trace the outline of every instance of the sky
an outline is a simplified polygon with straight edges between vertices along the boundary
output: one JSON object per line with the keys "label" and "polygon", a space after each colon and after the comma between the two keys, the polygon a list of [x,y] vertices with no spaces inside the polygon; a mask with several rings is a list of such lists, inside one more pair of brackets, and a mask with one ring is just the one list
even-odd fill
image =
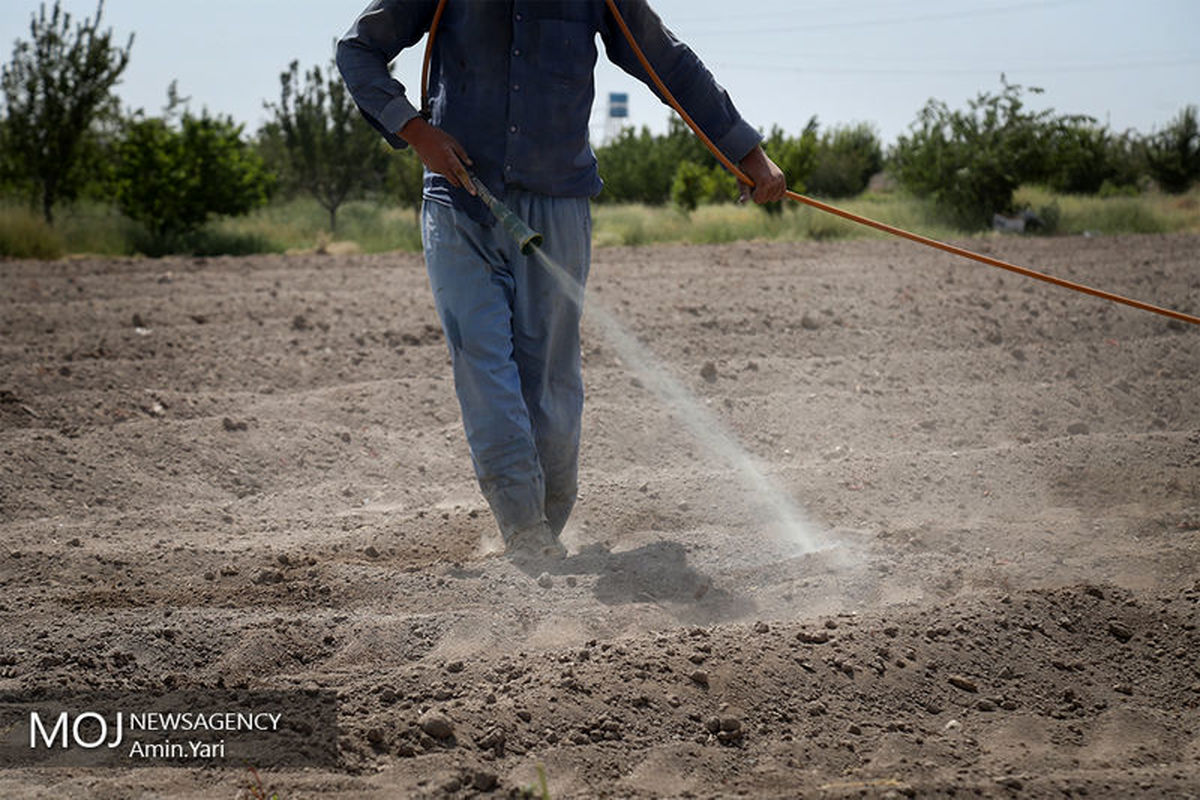
{"label": "sky", "polygon": [[[1200,104],[1200,0],[883,0],[649,0],[673,32],[692,47],[729,92],[744,118],[765,131],[775,124],[797,134],[814,114],[822,125],[871,122],[887,144],[906,131],[930,97],[958,108],[982,91],[999,91],[1003,72],[1012,83],[1043,88],[1044,94],[1030,98],[1031,106],[1090,116],[1118,131],[1132,128],[1145,133],[1162,127],[1187,104]],[[117,90],[125,106],[158,113],[173,78],[193,108],[231,115],[253,132],[267,117],[262,103],[279,98],[279,75],[294,58],[304,67],[329,62],[335,41],[367,3],[360,0],[106,0],[103,20],[121,39],[135,33],[130,63]],[[608,63],[602,53],[596,74],[597,100],[591,123],[594,141],[604,137],[607,93],[629,92],[629,123],[663,132],[670,112],[639,83]],[[26,38],[37,1],[5,0],[0,16],[0,53],[6,62],[17,38]],[[417,96],[421,46],[399,54],[396,75]],[[95,12],[96,0],[62,0],[63,8],[82,18]]]}

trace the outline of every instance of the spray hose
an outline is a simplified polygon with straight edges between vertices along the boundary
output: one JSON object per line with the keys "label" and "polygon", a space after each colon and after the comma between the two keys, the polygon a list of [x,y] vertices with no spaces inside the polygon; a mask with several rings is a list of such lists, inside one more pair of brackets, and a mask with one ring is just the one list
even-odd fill
{"label": "spray hose", "polygon": [[[946,243],[859,215],[788,190],[785,195],[790,199],[865,226],[961,257],[1079,292],[1200,326],[1200,317],[1169,309],[1053,276]],[[617,8],[614,0],[605,0],[609,10],[639,61],[661,94],[723,166],[744,183],[752,187],[754,183],[743,171],[722,153],[681,106],[652,67]]]}
{"label": "spray hose", "polygon": [[[1158,306],[1040,272],[924,236],[863,216],[788,190],[785,196],[792,200],[871,228],[967,259],[1085,294],[1200,326],[1200,317]],[[742,170],[722,153],[682,107],[651,65],[619,11],[614,0],[605,0],[607,7],[635,55],[662,96],[724,167],[746,185],[753,187],[754,183]],[[448,0],[439,0],[432,19],[423,61],[421,84],[422,114],[429,115],[428,89],[430,64],[434,39]],[[538,244],[522,230],[517,237],[523,251],[530,243]],[[493,199],[488,204],[495,214],[499,205]],[[477,188],[482,184],[475,180]]]}

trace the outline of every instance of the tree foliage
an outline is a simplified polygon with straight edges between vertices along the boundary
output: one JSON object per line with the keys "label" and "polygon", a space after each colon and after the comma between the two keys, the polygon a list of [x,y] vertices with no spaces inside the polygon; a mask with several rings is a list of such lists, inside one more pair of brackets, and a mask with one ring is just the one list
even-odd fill
{"label": "tree foliage", "polygon": [[672,180],[670,193],[672,202],[681,210],[687,213],[693,211],[701,204],[728,202],[737,196],[737,181],[725,168],[718,164],[706,167],[691,161],[683,161],[678,166]]}
{"label": "tree foliage", "polygon": [[1147,138],[1145,150],[1150,174],[1163,190],[1173,193],[1185,192],[1200,179],[1200,123],[1196,106],[1188,105],[1162,131]]}
{"label": "tree foliage", "polygon": [[39,199],[45,221],[52,222],[55,202],[72,199],[89,176],[80,159],[87,147],[94,119],[116,106],[111,91],[128,63],[133,38],[132,34],[123,47],[114,42],[112,30],[100,30],[103,0],[98,3],[95,15],[73,26],[71,14],[62,11],[58,0],[49,13],[44,2],[30,24],[30,41],[18,40],[11,60],[0,73],[5,113],[2,129],[3,165],[11,182],[24,186]]}
{"label": "tree foliage", "polygon": [[285,181],[292,187],[311,194],[329,215],[331,233],[336,230],[338,208],[347,200],[383,185],[388,166],[387,151],[378,133],[359,118],[359,112],[332,63],[325,71],[315,66],[305,73],[302,81],[297,60],[280,76],[281,88],[280,103],[266,105],[274,116],[272,124],[280,137],[286,159]]}
{"label": "tree foliage", "polygon": [[424,165],[411,147],[393,152],[388,163],[386,190],[388,196],[394,198],[401,207],[410,208],[419,217],[423,193]]}
{"label": "tree foliage", "polygon": [[1107,181],[1111,185],[1123,181],[1121,140],[1105,128],[1089,120],[1072,124],[1062,125],[1051,131],[1047,139],[1048,158],[1046,168],[1046,183],[1055,191],[1078,194],[1096,194]]}
{"label": "tree foliage", "polygon": [[[806,191],[807,183],[816,164],[818,122],[815,116],[810,118],[801,134],[796,137],[790,136],[780,127],[774,126],[762,145],[764,151],[784,173],[789,189],[801,193]],[[769,214],[779,214],[782,209],[782,202],[765,204],[762,208]]]}
{"label": "tree foliage", "polygon": [[229,118],[184,112],[178,121],[160,117],[134,119],[127,124],[124,136],[117,146],[113,180],[115,199],[123,213],[144,225],[151,236],[142,249],[162,253],[188,246],[186,240],[213,216],[242,214],[266,202],[272,179],[259,156],[242,137],[242,129]]}
{"label": "tree foliage", "polygon": [[[640,131],[628,128],[596,151],[600,173],[606,184],[597,202],[643,203],[658,206],[669,201],[686,211],[694,210],[698,205],[733,201],[737,195],[737,180],[724,168],[680,119],[672,116],[665,135],[655,136],[644,126]],[[766,151],[784,171],[791,187],[802,186],[812,168],[816,142],[814,119],[800,136],[794,137],[775,126],[763,144]]]}
{"label": "tree foliage", "polygon": [[871,177],[883,168],[883,151],[877,130],[867,122],[850,125],[839,125],[822,133],[818,141],[811,171],[807,178],[806,191],[816,196],[832,198],[852,197],[865,190]]}
{"label": "tree foliage", "polygon": [[718,164],[715,158],[708,152],[682,120],[673,115],[670,119],[667,134],[655,137],[645,126],[639,132],[631,128],[624,129],[614,140],[598,148],[596,152],[600,173],[606,186],[598,198],[598,202],[632,202],[660,205],[671,199],[672,188],[677,171],[683,162],[691,162],[706,170]]}
{"label": "tree foliage", "polygon": [[[1013,193],[1020,183],[1044,179],[1052,129],[1067,124],[1080,123],[1085,117],[1055,117],[1053,110],[1034,112],[1027,109],[1023,99],[1024,87],[1003,81],[1000,93],[981,93],[963,110],[952,110],[942,101],[930,100],[920,113],[908,136],[901,136],[891,154],[891,167],[900,183],[917,195],[931,197],[951,221],[969,230],[988,226],[994,213],[1013,211]],[[1040,93],[1041,89],[1029,88],[1030,93]]]}

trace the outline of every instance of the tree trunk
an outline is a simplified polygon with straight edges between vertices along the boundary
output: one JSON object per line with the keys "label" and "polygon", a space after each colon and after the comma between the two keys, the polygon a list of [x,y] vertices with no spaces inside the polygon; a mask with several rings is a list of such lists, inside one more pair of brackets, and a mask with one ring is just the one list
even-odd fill
{"label": "tree trunk", "polygon": [[336,234],[336,224],[337,206],[332,204],[329,208],[330,226],[330,230],[331,236]]}
{"label": "tree trunk", "polygon": [[54,200],[53,191],[49,186],[44,186],[42,194],[42,210],[45,221],[49,225],[53,225],[53,206]]}

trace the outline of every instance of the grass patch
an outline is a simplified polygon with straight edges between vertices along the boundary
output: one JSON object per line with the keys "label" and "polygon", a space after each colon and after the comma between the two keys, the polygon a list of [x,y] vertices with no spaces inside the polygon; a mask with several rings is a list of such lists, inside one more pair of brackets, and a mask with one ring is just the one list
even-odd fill
{"label": "grass patch", "polygon": [[[803,204],[787,201],[779,214],[768,214],[754,205],[723,204],[702,206],[688,216],[672,206],[616,205],[598,204],[593,206],[593,239],[595,246],[630,246],[666,242],[707,244],[747,240],[798,241],[888,237],[884,233]],[[1200,186],[1182,197],[1153,193],[1136,196],[1088,196],[1058,195],[1040,187],[1024,187],[1016,193],[1016,203],[1057,218],[1057,234],[1104,234],[1200,232]],[[992,235],[989,231],[966,232],[947,223],[933,204],[900,191],[867,193],[834,203],[838,208],[939,240]]]}
{"label": "grass patch", "polygon": [[332,252],[360,251],[364,252],[419,251],[421,247],[419,225],[413,211],[371,201],[355,201],[344,204],[338,215],[338,234],[331,237],[328,231],[328,213],[309,197],[276,202],[242,217],[216,219],[196,233],[166,239],[158,238],[108,204],[85,199],[57,210],[54,227],[47,226],[39,216],[17,201],[0,202],[0,256],[34,258],[54,258],[66,253],[120,256],[138,253],[154,256],[177,253],[201,255],[245,255],[268,252],[328,250]]}
{"label": "grass patch", "polygon": [[299,251],[324,249],[337,242],[354,242],[362,252],[417,251],[421,249],[420,231],[416,216],[412,210],[373,201],[354,201],[346,203],[339,210],[337,235],[330,237],[328,213],[312,198],[296,198],[277,202],[241,217],[223,219],[208,226],[214,231],[227,235],[253,236],[264,242],[269,242],[280,251]]}
{"label": "grass patch", "polygon": [[61,237],[66,251],[70,253],[116,256],[132,255],[136,251],[134,244],[137,237],[144,234],[140,225],[126,217],[109,204],[94,200],[81,200],[56,210],[55,228]]}
{"label": "grass patch", "polygon": [[23,207],[5,205],[0,208],[0,257],[31,259],[55,259],[63,254],[63,245],[57,232],[47,224],[41,216]]}
{"label": "grass patch", "polygon": [[[617,205],[596,204],[593,208],[593,241],[598,246],[632,246],[662,242],[706,244],[748,240],[802,241],[886,236],[879,232],[818,209],[788,201],[778,214],[769,214],[755,205],[722,204],[702,206],[688,215],[671,206]],[[902,193],[870,194],[836,203],[839,208],[931,236],[945,238],[963,236],[962,232],[938,222],[930,204]]]}
{"label": "grass patch", "polygon": [[1151,234],[1182,232],[1200,232],[1200,186],[1183,195],[1167,195],[1153,191],[1139,196],[1112,196],[1108,197],[1055,194],[1041,187],[1022,187],[1014,197],[1018,207],[1028,206],[1036,211],[1055,205],[1058,211],[1057,234],[1119,234],[1128,233]]}
{"label": "grass patch", "polygon": [[[207,255],[297,251],[358,252],[421,251],[420,223],[412,210],[374,201],[349,201],[339,212],[337,236],[328,235],[328,215],[311,197],[278,201],[242,217],[215,220],[198,233],[175,242],[153,242],[142,227],[100,201],[81,201],[58,210],[52,229],[24,204],[0,200],[0,257],[55,258],[65,253],[108,255],[179,252]],[[702,206],[688,215],[672,206],[594,204],[593,209],[593,243],[597,246],[637,246],[661,243],[711,244],[750,240],[792,241],[887,237],[883,233],[790,200],[774,215],[754,205],[723,204]],[[1200,186],[1183,195],[1148,193],[1140,195],[1090,196],[1058,195],[1040,187],[1024,187],[1016,193],[1016,203],[1058,218],[1055,230],[1059,234],[1200,233]],[[937,239],[952,239],[973,235],[945,224],[931,204],[900,191],[867,193],[835,203],[839,208]]]}
{"label": "grass patch", "polygon": [[159,257],[172,254],[187,254],[199,256],[212,256],[223,255],[240,256],[271,252],[283,252],[283,247],[255,232],[226,231],[210,226],[194,232],[183,234],[153,235],[140,228],[134,231],[129,236],[130,251],[153,257]]}

